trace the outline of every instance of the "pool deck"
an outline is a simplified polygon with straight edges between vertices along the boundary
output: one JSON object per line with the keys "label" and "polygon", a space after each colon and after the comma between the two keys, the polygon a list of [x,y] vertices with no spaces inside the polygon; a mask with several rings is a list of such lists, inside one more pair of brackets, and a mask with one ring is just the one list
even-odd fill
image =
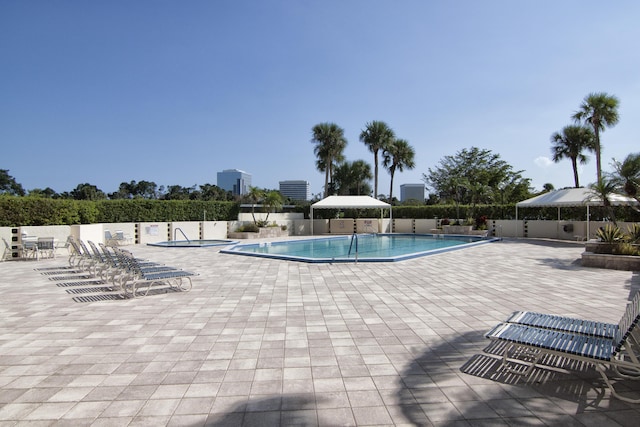
{"label": "pool deck", "polygon": [[[66,266],[66,255],[53,260],[4,262],[0,266],[0,426],[161,426],[387,425],[462,426],[563,425],[572,426],[638,426],[640,418],[640,405],[625,403],[611,396],[596,371],[588,365],[576,371],[537,369],[528,380],[499,371],[499,359],[484,352],[489,343],[482,334],[516,310],[539,311],[618,323],[627,301],[640,287],[640,272],[583,268],[579,262],[583,246],[569,242],[508,240],[396,263],[309,264],[218,253],[219,247],[189,249],[127,246],[135,255],[200,273],[190,293],[169,292],[130,300],[112,300],[103,286],[56,268]],[[617,380],[617,384],[640,398],[640,384]]]}

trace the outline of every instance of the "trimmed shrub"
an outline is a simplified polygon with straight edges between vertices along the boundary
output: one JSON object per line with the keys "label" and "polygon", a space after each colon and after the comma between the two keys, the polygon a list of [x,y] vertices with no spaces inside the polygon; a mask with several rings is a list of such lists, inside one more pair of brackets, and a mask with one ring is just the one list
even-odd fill
{"label": "trimmed shrub", "polygon": [[259,226],[253,223],[247,223],[242,226],[238,227],[237,232],[259,232]]}
{"label": "trimmed shrub", "polygon": [[139,199],[123,200],[78,201],[70,199],[53,199],[32,197],[0,196],[0,226],[17,226],[64,225],[98,223],[173,221],[200,221],[204,219],[226,221],[236,219],[239,211],[239,204],[232,202],[177,200],[164,201]]}

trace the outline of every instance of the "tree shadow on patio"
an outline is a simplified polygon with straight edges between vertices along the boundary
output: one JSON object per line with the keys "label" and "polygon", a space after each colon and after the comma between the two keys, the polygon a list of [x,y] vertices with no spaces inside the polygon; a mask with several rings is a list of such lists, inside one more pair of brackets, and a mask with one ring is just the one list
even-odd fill
{"label": "tree shadow on patio", "polygon": [[[543,412],[546,422],[565,422],[574,410],[576,415],[585,412],[611,414],[612,409],[628,410],[637,408],[611,397],[605,389],[603,381],[592,365],[559,358],[546,360],[550,369],[536,368],[527,378],[500,369],[502,349],[491,342],[487,347],[483,331],[470,331],[452,340],[448,340],[428,349],[418,356],[401,375],[399,398],[402,411],[406,418],[417,425],[428,425],[433,422],[442,425],[457,425],[464,420],[505,422],[536,423],[541,421],[537,418]],[[537,406],[548,402],[540,397],[558,399],[557,415]],[[617,381],[616,386],[623,390],[638,390],[640,384]]]}
{"label": "tree shadow on patio", "polygon": [[296,395],[281,395],[276,396],[250,399],[246,402],[239,403],[231,407],[225,413],[210,414],[205,427],[238,427],[287,425],[306,426],[317,425],[316,404],[315,399]]}

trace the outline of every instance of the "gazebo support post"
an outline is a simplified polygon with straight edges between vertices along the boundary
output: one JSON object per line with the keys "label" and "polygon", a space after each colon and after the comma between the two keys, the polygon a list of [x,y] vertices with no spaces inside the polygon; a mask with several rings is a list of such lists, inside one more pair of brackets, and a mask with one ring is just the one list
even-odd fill
{"label": "gazebo support post", "polygon": [[586,224],[586,241],[589,241],[590,237],[590,208],[588,203],[587,205]]}

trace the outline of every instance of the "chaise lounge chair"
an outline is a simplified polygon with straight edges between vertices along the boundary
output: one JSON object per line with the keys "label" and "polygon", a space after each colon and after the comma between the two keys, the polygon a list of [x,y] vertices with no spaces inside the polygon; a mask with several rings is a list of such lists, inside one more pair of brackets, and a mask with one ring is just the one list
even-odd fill
{"label": "chaise lounge chair", "polygon": [[70,235],[67,239],[70,245],[69,255],[69,259],[68,261],[70,266],[80,269],[84,271],[90,271],[92,265],[96,262],[92,255],[81,240],[77,239]]}
{"label": "chaise lounge chair", "polygon": [[117,230],[113,235],[110,230],[105,230],[105,242],[107,246],[111,246],[113,247],[130,244],[132,243],[132,239],[129,236],[125,235],[123,231]]}
{"label": "chaise lounge chair", "polygon": [[118,248],[112,248],[117,257],[119,265],[123,266],[125,272],[118,278],[122,292],[124,297],[131,297],[146,296],[152,287],[157,286],[168,286],[172,289],[186,292],[192,289],[192,284],[191,277],[197,274],[186,271],[166,266],[150,267],[145,268],[142,263],[131,254],[131,252]]}
{"label": "chaise lounge chair", "polygon": [[562,331],[607,338],[614,338],[619,328],[618,324],[567,317],[541,313],[525,311],[516,311],[504,322],[509,323],[514,323],[546,329],[552,329]]}
{"label": "chaise lounge chair", "polygon": [[[11,246],[6,240],[7,239],[3,238],[2,239],[4,243],[4,249],[2,258],[0,258],[0,261],[11,260],[13,259],[13,252],[14,252]],[[18,251],[18,256],[21,256],[21,248],[20,246],[16,246],[16,251]]]}
{"label": "chaise lounge chair", "polygon": [[[618,394],[606,372],[610,366],[621,378],[640,379],[640,361],[638,357],[640,345],[635,335],[637,325],[640,320],[640,293],[637,293],[628,305],[618,325],[614,325],[600,322],[582,321],[587,326],[582,328],[586,333],[576,331],[576,325],[580,324],[580,319],[561,317],[536,313],[531,322],[539,326],[533,326],[521,323],[500,323],[485,335],[489,339],[507,344],[502,359],[502,367],[512,373],[527,377],[544,357],[550,355],[593,364],[602,377],[614,397],[629,403],[640,403],[640,399],[632,399]],[[512,363],[520,363],[526,366],[525,371],[514,369]],[[528,316],[512,316],[511,320],[524,321]],[[600,327],[591,327],[592,323],[597,323]],[[593,331],[597,331],[602,335],[595,335]],[[613,336],[602,336],[611,332]],[[551,327],[539,327],[543,325]]]}

